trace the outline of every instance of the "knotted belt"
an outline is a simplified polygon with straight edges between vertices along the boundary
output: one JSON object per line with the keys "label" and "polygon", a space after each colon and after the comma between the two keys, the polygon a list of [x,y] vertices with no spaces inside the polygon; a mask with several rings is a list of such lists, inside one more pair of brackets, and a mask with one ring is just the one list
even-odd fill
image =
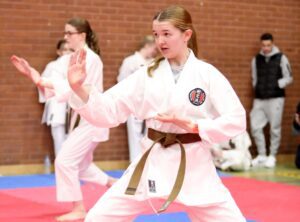
{"label": "knotted belt", "polygon": [[175,200],[179,193],[181,189],[184,180],[186,164],[186,154],[183,145],[184,144],[192,143],[201,141],[200,135],[196,134],[190,134],[192,133],[182,134],[166,133],[162,132],[149,128],[148,131],[148,138],[154,141],[150,148],[144,153],[137,165],[132,175],[125,193],[129,195],[134,195],[136,191],[142,175],[145,164],[151,150],[158,141],[165,149],[172,145],[177,143],[180,145],[181,153],[181,158],[176,179],[174,185],[170,194],[168,198],[161,208],[158,211],[159,213],[165,211],[171,203]]}

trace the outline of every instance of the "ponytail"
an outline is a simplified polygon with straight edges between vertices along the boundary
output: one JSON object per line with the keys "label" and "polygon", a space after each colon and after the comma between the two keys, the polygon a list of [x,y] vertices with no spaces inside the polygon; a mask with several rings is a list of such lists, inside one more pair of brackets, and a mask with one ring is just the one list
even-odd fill
{"label": "ponytail", "polygon": [[198,56],[198,50],[197,37],[196,32],[194,28],[195,27],[191,27],[192,33],[192,35],[188,42],[188,48],[190,48],[193,52],[196,57]]}
{"label": "ponytail", "polygon": [[100,56],[100,49],[98,43],[98,39],[96,34],[93,30],[89,29],[91,30],[87,33],[86,42],[89,47],[90,48],[97,54]]}

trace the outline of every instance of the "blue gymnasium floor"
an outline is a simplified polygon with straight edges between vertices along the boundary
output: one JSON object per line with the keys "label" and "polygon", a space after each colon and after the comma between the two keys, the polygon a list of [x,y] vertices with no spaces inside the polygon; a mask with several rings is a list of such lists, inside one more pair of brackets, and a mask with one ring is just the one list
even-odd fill
{"label": "blue gymnasium floor", "polygon": [[[34,175],[12,176],[6,176],[0,177],[0,192],[3,190],[8,190],[12,191],[15,189],[32,188],[51,187],[55,187],[55,178],[53,174],[41,174],[39,175]],[[134,222],[188,222],[190,221],[187,215],[183,212],[176,213],[172,213],[157,215],[143,215],[136,218]],[[123,171],[111,171],[107,173],[114,177],[118,178],[122,175]],[[230,175],[221,173],[220,176],[223,177],[227,177]],[[247,222],[259,222],[256,220],[247,220]],[[1,214],[0,215],[0,221],[2,221]],[[8,219],[7,217],[4,219]],[[23,220],[26,221],[28,220]],[[43,221],[45,220],[40,220]]]}

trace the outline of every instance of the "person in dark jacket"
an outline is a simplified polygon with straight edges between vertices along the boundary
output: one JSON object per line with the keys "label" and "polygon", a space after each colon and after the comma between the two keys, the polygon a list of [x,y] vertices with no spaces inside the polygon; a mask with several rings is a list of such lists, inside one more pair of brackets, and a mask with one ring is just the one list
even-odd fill
{"label": "person in dark jacket", "polygon": [[[263,166],[269,168],[275,167],[276,163],[276,155],[280,146],[281,134],[281,124],[285,98],[285,87],[293,82],[291,68],[288,59],[274,44],[273,37],[270,33],[266,33],[261,36],[261,51],[252,59],[252,82],[255,94],[253,105],[250,115],[251,133],[258,150],[258,155],[252,162],[252,166]],[[266,143],[263,129],[268,123],[270,124],[270,140],[269,155],[267,155]]]}
{"label": "person in dark jacket", "polygon": [[[300,135],[300,101],[297,106],[297,107],[293,123],[293,127],[294,131],[298,134],[296,135]],[[300,144],[298,144],[298,147],[296,153],[295,164],[298,169],[300,169]]]}

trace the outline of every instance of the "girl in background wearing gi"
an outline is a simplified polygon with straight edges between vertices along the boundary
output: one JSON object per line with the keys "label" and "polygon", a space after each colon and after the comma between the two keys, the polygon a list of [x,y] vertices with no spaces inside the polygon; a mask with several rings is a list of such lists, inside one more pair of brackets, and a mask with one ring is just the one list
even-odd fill
{"label": "girl in background wearing gi", "polygon": [[[45,103],[44,110],[42,118],[42,123],[46,123],[47,125],[51,127],[51,134],[53,139],[54,149],[55,156],[57,156],[67,135],[66,132],[66,122],[67,102],[62,102],[60,103],[53,97],[46,99],[43,92],[39,89],[39,103]],[[57,59],[48,63],[46,67],[41,76],[44,78],[51,78],[51,75],[55,73],[54,71],[56,66],[56,62],[61,56],[66,55],[72,52],[67,43],[63,38],[57,42],[56,51],[58,57]]]}
{"label": "girl in background wearing gi", "polygon": [[[86,216],[86,211],[82,199],[82,194],[80,186],[80,180],[91,182],[110,187],[114,183],[115,179],[111,178],[97,167],[93,162],[93,152],[99,142],[108,140],[110,131],[106,128],[101,128],[93,126],[83,119],[81,119],[78,126],[69,135],[55,161],[55,169],[57,193],[57,200],[64,202],[72,202],[73,206],[72,211],[59,217],[58,216],[57,221],[67,221],[81,219]],[[103,91],[103,65],[98,53],[100,52],[95,34],[92,30],[87,20],[80,18],[73,18],[65,24],[64,38],[72,49],[76,51],[84,48],[87,51],[85,68],[87,72],[87,77],[84,83],[92,85],[100,91]],[[70,56],[66,55],[58,59],[54,72],[51,78],[42,78],[39,73],[28,64],[24,59],[12,55],[11,60],[18,70],[30,78],[45,93],[46,97],[53,96],[60,102],[67,101],[71,94],[71,90],[66,77]],[[72,129],[74,125],[74,121],[77,119],[76,114],[71,117]],[[64,78],[61,78],[61,73],[64,73]]]}
{"label": "girl in background wearing gi", "polygon": [[[70,105],[92,124],[103,127],[114,127],[126,121],[130,114],[147,121],[148,135],[143,139],[142,143],[145,153],[149,155],[137,188],[131,185],[131,176],[138,172],[143,158],[133,161],[121,179],[108,190],[88,213],[85,222],[116,222],[133,221],[136,216],[141,214],[157,212],[159,207],[164,203],[163,207],[159,211],[165,210],[169,203],[170,195],[177,173],[178,165],[186,159],[185,169],[179,175],[179,179],[184,179],[179,194],[166,211],[186,211],[193,222],[245,222],[244,218],[229,192],[222,183],[216,172],[210,151],[210,146],[214,143],[219,143],[230,139],[245,131],[246,127],[246,118],[245,111],[236,94],[227,79],[214,67],[196,58],[197,53],[196,34],[192,24],[191,16],[186,10],[178,6],[171,6],[157,14],[153,21],[153,34],[158,48],[163,56],[148,67],[143,67],[104,93],[100,93],[96,88],[85,83],[86,74],[84,70],[85,52],[82,50],[72,56],[68,73],[68,79],[71,87],[75,93],[69,98]],[[156,135],[160,135],[157,140],[161,142],[154,145],[149,153],[150,148]],[[169,144],[175,136],[182,141],[184,147],[178,142]],[[130,195],[131,191],[135,191],[135,195]]]}
{"label": "girl in background wearing gi", "polygon": [[[140,44],[138,51],[124,59],[121,66],[119,70],[119,74],[117,79],[118,83],[132,74],[141,67],[146,65],[150,63],[156,55],[157,51],[154,38],[152,35],[148,35],[143,38],[143,40]],[[137,119],[134,115],[130,115],[127,120],[127,131],[129,150],[129,159],[131,163],[136,157],[140,155],[142,151],[140,142],[144,135],[145,127],[142,120]]]}

